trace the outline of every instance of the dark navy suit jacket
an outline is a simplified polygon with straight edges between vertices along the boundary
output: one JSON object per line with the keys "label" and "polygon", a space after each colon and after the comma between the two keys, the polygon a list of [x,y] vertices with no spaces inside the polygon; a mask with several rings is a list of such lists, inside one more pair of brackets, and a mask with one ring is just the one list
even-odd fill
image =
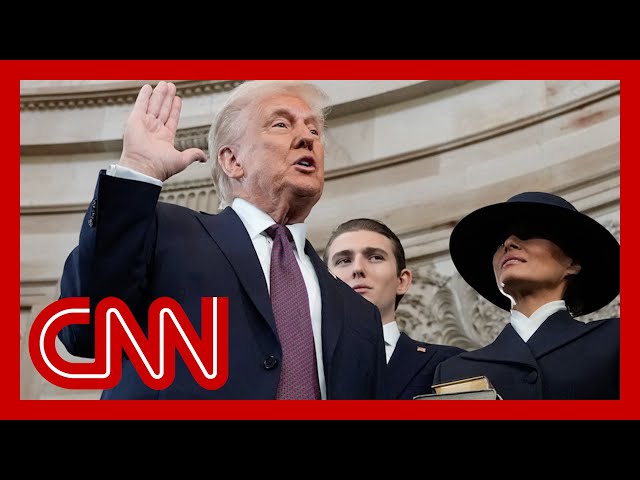
{"label": "dark navy suit jacket", "polygon": [[417,395],[432,393],[433,378],[437,365],[444,360],[466,351],[460,348],[452,346],[430,344],[412,339],[402,331],[387,367],[387,388],[390,399],[410,400]]}
{"label": "dark navy suit jacket", "polygon": [[[122,378],[116,388],[103,392],[102,399],[274,399],[279,378],[282,352],[277,334],[265,278],[250,238],[237,214],[230,207],[216,215],[201,213],[179,206],[158,202],[160,186],[108,176],[101,171],[94,197],[83,222],[79,244],[67,258],[61,283],[61,297],[90,297],[92,312],[99,301],[108,296],[115,296],[126,303],[147,335],[147,308],[156,298],[166,296],[177,300],[200,335],[201,297],[229,297],[229,325],[228,336],[229,372],[227,382],[218,390],[206,390],[196,382],[180,354],[175,356],[175,380],[165,390],[153,390],[144,384],[127,358],[123,357]],[[322,347],[327,399],[384,399],[385,352],[380,315],[376,307],[331,275],[308,241],[305,250],[316,270],[322,298]],[[94,354],[94,326],[71,324],[59,333],[59,337],[71,355],[92,358]]]}
{"label": "dark navy suit jacket", "polygon": [[525,343],[509,323],[492,343],[480,349],[464,353],[440,363],[436,371],[434,382],[439,383],[475,376],[486,375],[503,399],[620,399],[620,334],[619,317],[585,323],[576,320],[564,309],[546,319],[530,339]]}

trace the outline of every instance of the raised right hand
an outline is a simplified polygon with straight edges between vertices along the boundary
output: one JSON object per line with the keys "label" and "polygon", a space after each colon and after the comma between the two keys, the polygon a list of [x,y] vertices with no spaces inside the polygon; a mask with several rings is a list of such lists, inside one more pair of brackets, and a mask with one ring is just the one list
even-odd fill
{"label": "raised right hand", "polygon": [[163,181],[183,170],[195,161],[206,162],[207,158],[202,150],[195,148],[191,148],[181,152],[175,148],[174,143],[182,105],[181,97],[176,96],[176,85],[161,80],[154,88],[147,84],[141,88],[132,111],[128,119],[123,138],[123,150],[118,164]]}

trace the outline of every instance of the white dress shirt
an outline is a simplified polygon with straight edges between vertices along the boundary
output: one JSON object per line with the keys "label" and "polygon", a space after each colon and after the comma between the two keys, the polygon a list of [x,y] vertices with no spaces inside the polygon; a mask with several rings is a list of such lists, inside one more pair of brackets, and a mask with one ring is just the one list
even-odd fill
{"label": "white dress shirt", "polygon": [[388,363],[395,349],[400,336],[400,333],[398,325],[396,321],[393,321],[383,325],[383,333],[385,344],[385,350],[387,363]]}
{"label": "white dress shirt", "polygon": [[561,310],[566,310],[566,305],[564,300],[550,302],[540,307],[528,317],[516,310],[511,309],[511,316],[510,320],[513,327],[524,342],[528,341],[547,318],[553,314]]}
{"label": "white dress shirt", "polygon": [[[301,223],[286,226],[290,231],[295,243],[294,254],[298,263],[308,292],[312,326],[314,338],[321,395],[321,399],[326,399],[326,387],[322,357],[321,316],[321,296],[319,284],[315,270],[309,258],[304,251],[306,232],[306,225]],[[250,237],[262,267],[267,286],[270,292],[270,265],[273,240],[266,234],[265,230],[276,222],[270,216],[242,198],[235,198],[230,207],[237,213],[244,225]]]}
{"label": "white dress shirt", "polygon": [[[326,384],[324,373],[322,350],[321,323],[321,294],[317,276],[310,259],[304,251],[307,226],[303,223],[287,225],[295,242],[294,254],[299,265],[309,296],[309,303],[316,355],[320,390],[322,400],[326,399]],[[264,231],[276,222],[267,214],[244,199],[237,198],[232,201],[231,207],[238,215],[249,235],[261,265],[268,290],[270,291],[270,264],[273,241]],[[151,183],[162,186],[164,182],[123,166],[113,164],[106,171],[107,175]]]}

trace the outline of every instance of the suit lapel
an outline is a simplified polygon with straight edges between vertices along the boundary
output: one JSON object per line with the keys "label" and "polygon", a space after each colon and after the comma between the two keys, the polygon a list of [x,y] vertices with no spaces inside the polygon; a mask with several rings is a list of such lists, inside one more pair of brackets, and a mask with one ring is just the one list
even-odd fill
{"label": "suit lapel", "polygon": [[305,252],[309,257],[314,268],[318,279],[321,293],[322,317],[322,340],[324,369],[327,380],[327,392],[329,396],[330,384],[328,379],[331,378],[332,358],[343,328],[345,311],[344,300],[342,293],[337,288],[337,284],[338,280],[330,274],[326,265],[319,257],[311,244],[307,241],[305,247]]}
{"label": "suit lapel", "polygon": [[474,360],[481,360],[491,362],[521,364],[536,368],[536,362],[532,353],[528,346],[517,333],[509,322],[503,329],[496,339],[490,344],[481,349],[460,354],[460,358],[466,358]]}
{"label": "suit lapel", "polygon": [[221,250],[230,263],[247,294],[258,310],[269,324],[276,335],[276,329],[269,294],[260,263],[250,238],[241,220],[232,208],[228,207],[217,215],[197,215],[198,219]]}
{"label": "suit lapel", "polygon": [[557,349],[596,328],[602,323],[585,323],[575,320],[565,309],[555,313],[546,319],[530,339],[527,343],[535,358],[539,358],[553,350]]}
{"label": "suit lapel", "polygon": [[[217,244],[230,263],[247,294],[277,336],[268,290],[263,275],[255,273],[263,271],[252,243],[241,220],[231,208],[227,208],[217,215],[197,215],[198,219],[216,244]],[[305,252],[309,257],[317,275],[321,293],[322,315],[322,339],[324,371],[327,382],[327,394],[330,399],[331,385],[329,381],[332,373],[332,359],[342,331],[345,316],[343,297],[336,284],[337,280],[330,274],[324,262],[320,259],[312,245],[307,241],[305,245]]]}
{"label": "suit lapel", "polygon": [[[419,371],[425,366],[435,353],[435,349],[430,349],[428,345],[413,340],[402,331],[397,343],[396,347],[387,367],[387,387],[390,398],[394,399],[399,397],[406,387]],[[419,347],[427,348],[425,352],[421,352],[416,349]]]}

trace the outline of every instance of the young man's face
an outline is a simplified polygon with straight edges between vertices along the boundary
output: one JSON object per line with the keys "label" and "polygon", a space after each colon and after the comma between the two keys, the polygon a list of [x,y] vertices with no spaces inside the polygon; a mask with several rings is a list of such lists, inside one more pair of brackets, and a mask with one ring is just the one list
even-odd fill
{"label": "young man's face", "polygon": [[395,307],[396,295],[405,294],[410,285],[410,275],[406,269],[399,275],[397,269],[397,263],[393,251],[392,241],[383,235],[369,231],[362,230],[353,232],[346,232],[335,238],[329,249],[327,257],[330,271],[356,291],[379,308],[384,324],[395,319]]}

